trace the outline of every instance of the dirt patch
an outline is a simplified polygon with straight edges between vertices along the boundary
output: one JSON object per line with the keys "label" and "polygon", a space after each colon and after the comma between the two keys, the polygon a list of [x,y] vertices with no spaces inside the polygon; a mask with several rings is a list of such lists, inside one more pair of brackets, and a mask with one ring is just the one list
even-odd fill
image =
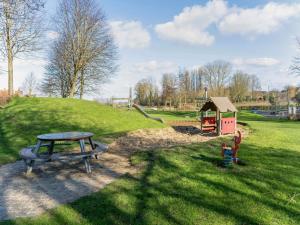
{"label": "dirt patch", "polygon": [[[167,148],[179,145],[184,145],[204,142],[220,137],[210,133],[202,134],[198,133],[191,134],[187,131],[186,133],[181,131],[178,132],[178,127],[175,128],[169,127],[162,129],[147,129],[139,130],[131,132],[124,136],[119,138],[109,146],[111,152],[118,152],[126,154],[131,154],[137,151],[143,151],[151,149],[160,148]],[[242,128],[243,127],[238,127],[241,132],[243,137],[247,136],[247,130]],[[196,127],[191,128],[188,125],[188,129],[196,130],[200,128]],[[187,129],[186,126],[180,127],[183,131]],[[229,136],[234,136],[232,135],[225,135],[222,137]]]}

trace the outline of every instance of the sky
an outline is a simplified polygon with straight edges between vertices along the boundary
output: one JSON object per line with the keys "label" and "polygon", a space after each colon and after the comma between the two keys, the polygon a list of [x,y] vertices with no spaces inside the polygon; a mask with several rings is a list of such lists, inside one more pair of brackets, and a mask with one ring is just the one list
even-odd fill
{"label": "sky", "polygon": [[[224,60],[232,63],[233,71],[242,70],[251,74],[255,74],[260,78],[263,90],[272,89],[281,89],[287,85],[300,85],[300,78],[292,74],[289,69],[294,56],[300,55],[295,38],[300,37],[300,1],[288,1],[247,0],[235,1],[216,0],[212,1],[194,0],[98,0],[99,5],[105,13],[118,49],[118,69],[109,82],[99,88],[97,96],[85,96],[90,98],[128,97],[129,87],[134,87],[138,80],[151,77],[159,84],[163,73],[176,72],[180,69],[190,69],[199,67],[215,60]],[[15,78],[14,84],[16,88],[21,86],[26,75],[32,72],[41,80],[47,60],[46,50],[43,52],[30,58],[24,57],[16,59],[14,68]],[[57,0],[48,0],[45,9],[45,19],[49,21],[54,16],[57,5]],[[0,61],[0,88],[7,87],[6,62]],[[51,30],[50,24],[46,31],[45,50],[58,35]]]}

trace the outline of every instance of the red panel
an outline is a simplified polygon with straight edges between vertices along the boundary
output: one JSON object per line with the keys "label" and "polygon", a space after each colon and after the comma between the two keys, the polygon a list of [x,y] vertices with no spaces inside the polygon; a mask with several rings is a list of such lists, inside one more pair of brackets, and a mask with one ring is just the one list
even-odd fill
{"label": "red panel", "polygon": [[205,125],[215,125],[216,124],[216,120],[215,117],[203,117],[202,120],[202,124]]}
{"label": "red panel", "polygon": [[222,118],[221,123],[222,134],[234,133],[235,132],[236,120],[234,117],[232,118]]}

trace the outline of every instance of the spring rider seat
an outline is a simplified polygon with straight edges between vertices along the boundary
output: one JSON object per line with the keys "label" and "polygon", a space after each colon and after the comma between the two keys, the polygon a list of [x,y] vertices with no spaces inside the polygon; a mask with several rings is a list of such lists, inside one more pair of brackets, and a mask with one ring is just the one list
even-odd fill
{"label": "spring rider seat", "polygon": [[241,142],[241,133],[242,132],[238,131],[238,136],[234,136],[233,141],[234,141],[234,145],[231,147],[227,146],[224,142],[221,147],[222,149],[221,154],[223,158],[223,162],[225,167],[229,167],[232,166],[232,162],[237,163],[239,162],[239,160],[237,156],[237,153],[239,149],[239,145]]}

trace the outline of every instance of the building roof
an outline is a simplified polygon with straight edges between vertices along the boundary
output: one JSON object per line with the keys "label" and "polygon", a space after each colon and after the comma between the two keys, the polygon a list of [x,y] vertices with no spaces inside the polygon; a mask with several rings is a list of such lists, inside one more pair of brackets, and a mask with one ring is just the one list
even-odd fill
{"label": "building roof", "polygon": [[202,107],[200,110],[201,111],[205,111],[209,110],[209,109],[213,111],[217,111],[218,108],[220,112],[236,112],[238,111],[231,101],[230,101],[228,97],[211,97]]}

